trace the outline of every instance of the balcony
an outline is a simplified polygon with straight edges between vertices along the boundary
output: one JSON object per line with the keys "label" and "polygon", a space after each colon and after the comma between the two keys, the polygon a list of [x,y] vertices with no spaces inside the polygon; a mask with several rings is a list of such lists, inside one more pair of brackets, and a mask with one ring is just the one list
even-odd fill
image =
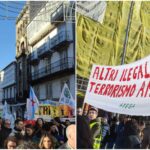
{"label": "balcony", "polygon": [[51,39],[51,49],[56,50],[62,49],[61,48],[66,46],[72,41],[70,35],[68,31],[63,31],[59,33]]}
{"label": "balcony", "polygon": [[16,103],[16,101],[15,97],[11,97],[13,98],[3,98],[2,103],[4,104],[6,100],[7,104],[12,104]]}
{"label": "balcony", "polygon": [[52,50],[51,52],[50,48],[48,48],[47,43],[45,43],[37,49],[38,55],[40,58],[48,57],[48,56],[52,54]]}
{"label": "balcony", "polygon": [[74,58],[70,57],[62,59],[59,59],[61,60],[55,62],[40,69],[32,74],[32,80],[36,80],[44,77],[45,78],[46,76],[50,76],[55,74],[58,73],[60,74],[62,72],[74,69]]}
{"label": "balcony", "polygon": [[60,5],[56,8],[54,12],[52,12],[51,17],[51,22],[52,24],[56,24],[61,22],[64,21],[64,11],[65,9],[63,4]]}
{"label": "balcony", "polygon": [[39,61],[38,57],[36,57],[34,52],[32,52],[30,56],[31,60],[30,58],[30,64],[32,65],[36,65],[40,62]]}

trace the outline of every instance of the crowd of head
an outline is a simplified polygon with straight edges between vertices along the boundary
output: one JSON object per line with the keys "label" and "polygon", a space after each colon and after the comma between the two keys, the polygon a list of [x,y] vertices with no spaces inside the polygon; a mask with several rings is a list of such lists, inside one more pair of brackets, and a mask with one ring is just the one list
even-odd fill
{"label": "crowd of head", "polygon": [[122,115],[115,115],[110,117],[106,111],[104,117],[99,117],[99,111],[98,109],[94,107],[90,107],[89,110],[83,113],[81,108],[77,108],[77,148],[82,149],[86,148],[87,149],[93,149],[91,148],[98,149],[114,149],[112,148],[119,149],[137,149],[144,148],[142,149],[150,148],[150,125],[149,121],[145,122],[146,121],[141,120],[137,117]]}
{"label": "crowd of head", "polygon": [[0,118],[0,148],[3,149],[57,149],[70,148],[75,149],[76,147],[76,137],[75,124],[72,123],[68,120],[64,121],[66,122],[61,122],[60,118],[57,117],[55,118],[49,122],[44,121],[42,118],[38,118],[35,122],[36,123],[28,123],[19,118],[15,120],[14,124],[14,128],[12,130],[10,120],[6,119],[1,120],[3,119]]}

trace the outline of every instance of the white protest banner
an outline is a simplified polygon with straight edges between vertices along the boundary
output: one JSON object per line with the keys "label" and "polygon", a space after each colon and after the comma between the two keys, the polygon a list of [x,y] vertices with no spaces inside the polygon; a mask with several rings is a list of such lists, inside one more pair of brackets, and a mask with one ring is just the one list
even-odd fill
{"label": "white protest banner", "polygon": [[150,56],[130,64],[119,66],[105,66],[93,65],[88,85],[84,102],[101,109],[111,112],[130,115],[145,116],[149,116],[150,114]]}
{"label": "white protest banner", "polygon": [[101,23],[103,22],[103,19],[105,14],[107,3],[104,1],[77,1],[77,12],[78,12],[83,15],[88,17]]}

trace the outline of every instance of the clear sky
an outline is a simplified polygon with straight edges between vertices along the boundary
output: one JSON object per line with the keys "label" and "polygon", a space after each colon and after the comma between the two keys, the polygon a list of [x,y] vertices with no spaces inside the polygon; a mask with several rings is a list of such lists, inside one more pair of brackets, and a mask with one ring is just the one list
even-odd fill
{"label": "clear sky", "polygon": [[[0,1],[0,70],[1,70],[5,67],[10,63],[15,60],[16,50],[16,45],[15,47],[16,41],[16,30],[15,25],[16,19],[14,18],[18,16],[17,12],[20,12],[24,2],[20,2],[19,4],[19,1],[15,3],[16,2],[6,2]],[[10,17],[13,17],[13,19],[10,19]],[[6,17],[8,18],[5,18]]]}

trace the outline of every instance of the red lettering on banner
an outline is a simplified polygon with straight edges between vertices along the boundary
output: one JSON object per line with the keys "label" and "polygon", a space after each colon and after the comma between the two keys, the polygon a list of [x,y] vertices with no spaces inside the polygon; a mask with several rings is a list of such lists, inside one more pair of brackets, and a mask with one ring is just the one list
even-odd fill
{"label": "red lettering on banner", "polygon": [[99,80],[103,80],[103,75],[104,69],[103,67],[100,75]]}
{"label": "red lettering on banner", "polygon": [[127,97],[130,91],[131,87],[131,85],[126,85],[126,86],[123,92],[123,96]]}
{"label": "red lettering on banner", "polygon": [[147,73],[147,61],[145,64],[145,78],[149,78],[150,76],[150,74]]}
{"label": "red lettering on banner", "polygon": [[149,81],[146,91],[144,97],[150,97],[150,93],[148,96],[148,92],[150,88],[150,81]]}
{"label": "red lettering on banner", "polygon": [[90,82],[91,87],[89,92],[91,92],[93,88],[93,86],[97,83],[93,82]]}
{"label": "red lettering on banner", "polygon": [[110,96],[111,92],[113,91],[114,85],[111,85],[107,95]]}
{"label": "red lettering on banner", "polygon": [[126,87],[126,85],[123,85],[121,90],[121,94],[120,97],[123,97],[124,95],[124,91]]}
{"label": "red lettering on banner", "polygon": [[127,81],[130,81],[131,77],[131,73],[133,69],[134,68],[130,68],[129,71],[127,79]]}
{"label": "red lettering on banner", "polygon": [[106,68],[107,70],[106,76],[105,76],[104,80],[107,80],[107,78],[109,74],[109,73],[112,68]]}
{"label": "red lettering on banner", "polygon": [[119,81],[122,81],[124,74],[125,70],[124,69],[121,75],[121,77]]}
{"label": "red lettering on banner", "polygon": [[116,94],[117,97],[121,97],[121,96],[123,92],[123,88],[126,86],[124,85],[119,87],[121,88],[118,90],[117,96]]}
{"label": "red lettering on banner", "polygon": [[103,95],[107,95],[107,93],[110,87],[110,84],[108,84],[103,94]]}
{"label": "red lettering on banner", "polygon": [[120,81],[126,81],[126,78],[125,78],[127,71],[127,69],[124,69],[121,76]]}
{"label": "red lettering on banner", "polygon": [[137,78],[137,74],[136,69],[137,71],[138,67],[137,65],[134,69],[133,74],[133,79],[136,79]]}
{"label": "red lettering on banner", "polygon": [[104,95],[102,93],[103,90],[106,86],[106,84],[103,84],[101,87],[101,88],[98,94],[100,95]]}
{"label": "red lettering on banner", "polygon": [[129,97],[132,97],[136,89],[136,84],[134,84],[131,89],[129,95]]}
{"label": "red lettering on banner", "polygon": [[142,85],[137,94],[136,97],[138,97],[141,92],[141,98],[144,94],[145,82],[145,80],[142,84]]}
{"label": "red lettering on banner", "polygon": [[143,78],[143,76],[142,65],[139,66],[138,79]]}
{"label": "red lettering on banner", "polygon": [[114,75],[114,80],[112,81],[116,80],[119,70],[117,70],[115,76]]}
{"label": "red lettering on banner", "polygon": [[109,79],[109,80],[113,81],[114,77],[115,71],[116,70],[112,69]]}
{"label": "red lettering on banner", "polygon": [[95,89],[94,92],[96,95],[98,92],[99,88],[101,84],[97,84]]}
{"label": "red lettering on banner", "polygon": [[114,87],[113,91],[110,96],[112,97],[116,97],[116,93],[119,88],[119,85],[115,85],[115,89]]}
{"label": "red lettering on banner", "polygon": [[[92,79],[93,78],[98,79],[99,73],[99,67],[96,67],[94,71]],[[96,76],[96,77],[95,78],[95,76]]]}

